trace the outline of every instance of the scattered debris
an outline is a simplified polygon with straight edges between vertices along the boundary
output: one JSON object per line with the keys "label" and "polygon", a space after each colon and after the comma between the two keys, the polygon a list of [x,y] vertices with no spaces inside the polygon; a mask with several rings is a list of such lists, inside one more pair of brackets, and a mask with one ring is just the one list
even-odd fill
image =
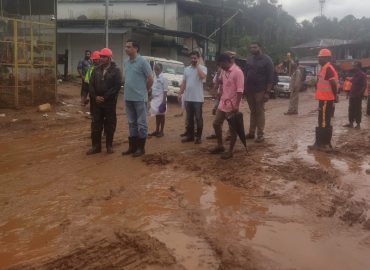
{"label": "scattered debris", "polygon": [[38,112],[43,112],[41,113],[49,112],[51,111],[51,107],[50,103],[44,103],[46,104],[39,105],[38,108]]}

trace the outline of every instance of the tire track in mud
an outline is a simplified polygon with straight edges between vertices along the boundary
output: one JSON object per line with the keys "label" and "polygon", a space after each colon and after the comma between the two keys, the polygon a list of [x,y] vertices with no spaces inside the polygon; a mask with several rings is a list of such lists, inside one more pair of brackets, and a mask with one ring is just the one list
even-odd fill
{"label": "tire track in mud", "polygon": [[105,238],[91,243],[85,247],[73,250],[68,254],[55,259],[46,259],[42,261],[32,262],[9,268],[9,270],[48,270],[52,269],[65,270],[76,270],[125,269],[129,270],[134,269],[143,269],[148,265],[157,265],[164,268],[175,264],[176,260],[164,244],[144,233],[129,231],[124,232],[120,231],[115,233],[111,238]]}

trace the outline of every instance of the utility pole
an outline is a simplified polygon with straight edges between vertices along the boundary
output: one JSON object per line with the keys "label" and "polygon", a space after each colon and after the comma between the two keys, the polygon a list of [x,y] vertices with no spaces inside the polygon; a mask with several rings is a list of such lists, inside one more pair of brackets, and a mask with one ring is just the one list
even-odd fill
{"label": "utility pole", "polygon": [[105,3],[105,47],[108,48],[109,46],[109,0],[106,0]]}
{"label": "utility pole", "polygon": [[221,54],[222,48],[223,29],[223,24],[224,17],[223,19],[224,13],[224,1],[222,0],[220,0],[221,12],[220,21],[219,32],[218,47],[217,54],[215,55],[219,56]]}
{"label": "utility pole", "polygon": [[166,28],[166,0],[163,0],[163,28]]}
{"label": "utility pole", "polygon": [[323,10],[324,12],[324,7],[326,0],[319,0],[320,6],[320,14],[322,18],[324,15]]}

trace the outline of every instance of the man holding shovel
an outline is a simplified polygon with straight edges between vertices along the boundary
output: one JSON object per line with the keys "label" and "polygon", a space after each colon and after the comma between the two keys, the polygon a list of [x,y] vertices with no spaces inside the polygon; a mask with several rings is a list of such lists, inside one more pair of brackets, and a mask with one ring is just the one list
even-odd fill
{"label": "man holding shovel", "polygon": [[230,55],[226,54],[221,54],[218,59],[218,63],[224,72],[222,72],[221,83],[219,94],[220,98],[220,102],[216,112],[216,116],[213,125],[217,139],[217,146],[211,149],[210,153],[214,154],[223,153],[221,157],[223,159],[228,159],[232,158],[233,154],[233,150],[236,142],[237,136],[236,131],[232,128],[230,128],[230,142],[228,151],[226,153],[223,145],[222,134],[222,125],[225,119],[229,119],[227,118],[234,113],[238,112],[244,89],[244,75],[241,69],[237,65],[232,62]]}

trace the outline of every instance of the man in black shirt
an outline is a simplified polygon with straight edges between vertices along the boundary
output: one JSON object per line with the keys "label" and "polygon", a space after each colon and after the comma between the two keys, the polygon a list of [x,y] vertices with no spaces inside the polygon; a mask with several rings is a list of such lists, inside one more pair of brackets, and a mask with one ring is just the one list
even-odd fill
{"label": "man in black shirt", "polygon": [[356,122],[356,128],[359,130],[362,116],[362,101],[365,91],[367,87],[367,79],[366,75],[362,70],[362,62],[355,62],[353,66],[354,75],[351,81],[352,83],[351,89],[349,93],[349,123],[343,127],[348,127],[352,128],[355,120]]}
{"label": "man in black shirt", "polygon": [[256,130],[257,128],[257,137],[256,142],[264,142],[265,115],[264,104],[269,99],[269,94],[273,84],[274,74],[274,67],[271,58],[267,55],[262,53],[261,48],[261,44],[257,42],[253,42],[250,46],[251,57],[247,59],[246,70],[246,75],[245,92],[251,113],[250,118],[250,126],[249,133],[247,136],[248,139],[254,139]]}
{"label": "man in black shirt", "polygon": [[112,60],[112,50],[105,48],[100,51],[100,66],[96,67],[93,71],[89,85],[89,90],[91,99],[92,117],[91,133],[92,147],[87,153],[87,156],[101,152],[101,138],[103,127],[106,135],[106,143],[107,153],[109,154],[113,153],[112,143],[117,121],[116,114],[117,97],[121,87],[122,78],[120,70]]}

